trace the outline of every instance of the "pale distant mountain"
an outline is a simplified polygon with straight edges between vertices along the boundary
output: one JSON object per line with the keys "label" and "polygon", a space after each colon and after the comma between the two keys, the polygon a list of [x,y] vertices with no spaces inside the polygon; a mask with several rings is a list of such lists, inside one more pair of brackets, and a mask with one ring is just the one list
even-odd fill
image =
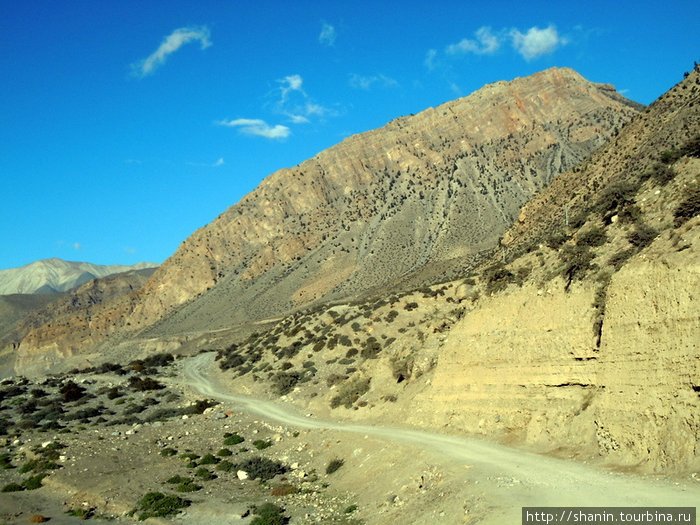
{"label": "pale distant mountain", "polygon": [[56,258],[51,258],[34,262],[18,268],[0,270],[0,295],[19,294],[51,294],[67,291],[77,287],[93,279],[133,270],[138,270],[158,267],[159,264],[144,262],[129,266],[125,265],[100,265],[83,262],[66,261]]}

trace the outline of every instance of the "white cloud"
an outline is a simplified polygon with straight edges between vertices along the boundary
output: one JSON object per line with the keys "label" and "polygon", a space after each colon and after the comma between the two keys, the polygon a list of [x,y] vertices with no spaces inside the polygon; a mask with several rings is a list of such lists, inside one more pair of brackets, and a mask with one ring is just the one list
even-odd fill
{"label": "white cloud", "polygon": [[310,122],[308,118],[302,115],[295,114],[289,113],[285,113],[290,119],[292,123],[297,124],[301,124],[308,123]]}
{"label": "white cloud", "polygon": [[464,39],[457,43],[447,46],[445,50],[446,54],[451,55],[457,55],[470,53],[479,54],[491,54],[498,50],[501,44],[501,37],[493,34],[490,27],[485,26],[478,29],[475,33],[476,40],[470,39]]}
{"label": "white cloud", "polygon": [[73,248],[77,251],[80,251],[82,249],[82,245],[80,243],[76,242],[73,244]]}
{"label": "white cloud", "polygon": [[536,27],[532,27],[524,34],[516,29],[511,30],[510,34],[513,46],[526,60],[531,60],[539,57],[543,55],[552,53],[560,45],[564,45],[568,42],[559,35],[555,27],[551,25],[543,30]]}
{"label": "white cloud", "polygon": [[437,50],[433,49],[430,49],[426,54],[426,56],[424,60],[424,64],[429,70],[433,70],[436,66],[435,61],[437,54]]}
{"label": "white cloud", "polygon": [[322,116],[330,114],[330,110],[319,104],[312,102],[312,100],[303,88],[303,78],[297,74],[293,74],[276,81],[281,84],[280,89],[280,99],[274,104],[274,110],[289,117],[292,123],[308,123],[311,116]]}
{"label": "white cloud", "polygon": [[212,164],[212,167],[219,167],[225,164],[225,163],[223,158],[219,158],[216,162]]}
{"label": "white cloud", "polygon": [[281,93],[281,102],[284,103],[287,99],[289,93],[295,91],[299,92],[303,95],[306,96],[306,95],[302,87],[303,82],[303,78],[297,74],[287,76],[283,79],[276,81],[283,85],[280,87]]}
{"label": "white cloud", "polygon": [[323,22],[321,32],[319,36],[319,42],[324,45],[333,46],[335,42],[336,38],[336,31],[333,25]]}
{"label": "white cloud", "polygon": [[388,87],[397,86],[398,82],[395,80],[382,74],[371,76],[363,76],[356,74],[351,74],[349,82],[350,86],[358,89],[369,90],[374,84],[378,84],[385,88]]}
{"label": "white cloud", "polygon": [[272,139],[279,139],[288,137],[291,132],[289,128],[280,124],[273,126],[261,119],[248,119],[242,118],[233,120],[224,120],[216,122],[218,125],[230,127],[238,127],[244,133]]}
{"label": "white cloud", "polygon": [[137,62],[132,65],[132,70],[135,75],[140,77],[144,77],[151,74],[159,67],[164,64],[168,56],[176,51],[181,47],[186,44],[193,41],[199,41],[201,45],[202,50],[212,45],[210,39],[210,30],[205,26],[200,27],[190,27],[178,28],[165,38],[156,51],[146,58]]}

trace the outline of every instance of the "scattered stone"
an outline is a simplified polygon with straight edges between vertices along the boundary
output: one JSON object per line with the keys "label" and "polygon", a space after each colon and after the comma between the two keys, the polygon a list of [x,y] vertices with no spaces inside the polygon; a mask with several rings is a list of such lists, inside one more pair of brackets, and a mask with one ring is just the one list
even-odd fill
{"label": "scattered stone", "polygon": [[249,474],[245,471],[242,470],[238,470],[237,473],[237,478],[240,480],[245,480],[249,478]]}

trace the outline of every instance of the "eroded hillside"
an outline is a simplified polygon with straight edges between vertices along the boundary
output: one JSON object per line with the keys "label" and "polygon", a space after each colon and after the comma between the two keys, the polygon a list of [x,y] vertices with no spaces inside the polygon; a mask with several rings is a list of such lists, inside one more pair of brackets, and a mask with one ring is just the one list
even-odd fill
{"label": "eroded hillside", "polygon": [[192,234],[139,292],[104,306],[85,324],[77,326],[67,317],[37,328],[20,344],[20,353],[38,355],[60,348],[63,355],[92,350],[108,336],[117,341],[148,329],[146,335],[153,337],[185,332],[221,329],[252,320],[283,314],[309,303],[342,299],[391,285],[411,274],[427,280],[458,274],[472,263],[472,256],[492,247],[516,217],[521,206],[549,183],[555,175],[577,165],[639,112],[636,106],[615,93],[611,86],[591,83],[570,69],[553,69],[524,78],[488,85],[472,95],[410,117],[399,118],[380,129],[351,137],[296,167],[273,173],[254,191],[207,226]]}
{"label": "eroded hillside", "polygon": [[[696,70],[621,132],[617,139],[582,167],[569,172],[542,192],[506,236],[504,251],[467,277],[411,292],[299,312],[221,352],[221,367],[229,372],[236,388],[261,394],[282,395],[320,415],[332,411],[335,417],[386,421],[484,436],[581,459],[599,459],[612,466],[662,472],[698,470],[697,442],[700,436],[699,363],[700,318],[696,295],[700,285],[700,217],[700,73]],[[553,218],[528,228],[524,226],[536,216]]]}

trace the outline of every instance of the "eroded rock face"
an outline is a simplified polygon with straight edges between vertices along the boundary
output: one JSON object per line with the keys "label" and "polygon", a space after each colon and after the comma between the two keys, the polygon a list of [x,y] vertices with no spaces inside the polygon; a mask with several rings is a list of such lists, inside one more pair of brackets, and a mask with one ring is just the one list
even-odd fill
{"label": "eroded rock face", "polygon": [[589,82],[570,69],[552,69],[524,78],[488,85],[472,95],[411,116],[396,119],[384,127],[349,138],[294,168],[280,170],[266,178],[257,188],[207,226],[191,235],[140,291],[105,308],[86,325],[70,323],[66,331],[43,326],[22,341],[21,352],[35,352],[48,345],[89,348],[113,333],[121,336],[148,328],[151,335],[229,327],[245,320],[266,318],[314,301],[342,298],[383,286],[425,269],[454,268],[469,255],[494,246],[502,233],[518,215],[520,207],[561,172],[578,164],[635,115],[639,109],[606,87]]}
{"label": "eroded rock face", "polygon": [[663,261],[636,260],[614,275],[609,287],[600,347],[597,351],[592,330],[594,285],[578,286],[566,292],[562,283],[555,283],[538,294],[535,287],[527,286],[489,299],[451,328],[450,336],[442,348],[431,387],[416,397],[408,416],[415,423],[431,427],[443,427],[507,441],[522,442],[552,451],[561,447],[583,456],[599,455],[614,465],[640,468],[650,471],[692,471],[700,467],[696,450],[700,421],[697,386],[699,322],[694,294],[700,284],[700,265],[694,248],[664,257]]}

